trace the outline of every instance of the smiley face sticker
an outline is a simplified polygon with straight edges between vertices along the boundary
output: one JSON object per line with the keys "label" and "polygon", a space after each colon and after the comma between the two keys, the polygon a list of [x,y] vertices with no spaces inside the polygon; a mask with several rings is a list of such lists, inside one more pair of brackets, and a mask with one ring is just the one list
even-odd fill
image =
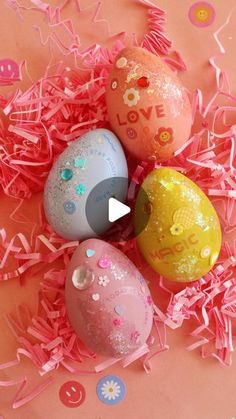
{"label": "smiley face sticker", "polygon": [[78,407],[84,402],[86,394],[85,389],[82,384],[76,381],[68,381],[62,385],[59,391],[59,397],[61,401],[66,407],[70,408],[74,408]]}
{"label": "smiley face sticker", "polygon": [[215,9],[214,8],[212,4],[204,1],[198,1],[191,6],[188,13],[189,19],[193,25],[202,28],[209,26],[214,22],[216,15]]}

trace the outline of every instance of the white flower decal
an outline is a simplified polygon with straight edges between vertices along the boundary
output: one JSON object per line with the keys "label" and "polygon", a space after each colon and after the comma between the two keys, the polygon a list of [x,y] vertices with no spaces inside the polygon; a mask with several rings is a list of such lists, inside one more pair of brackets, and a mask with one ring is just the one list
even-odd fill
{"label": "white flower decal", "polygon": [[127,106],[132,107],[134,106],[139,102],[140,98],[139,91],[134,88],[131,88],[126,90],[123,96],[124,102]]}
{"label": "white flower decal", "polygon": [[98,281],[98,283],[99,285],[104,287],[107,286],[110,281],[108,277],[106,276],[99,276]]}
{"label": "white flower decal", "polygon": [[114,400],[120,396],[120,394],[121,390],[119,384],[113,380],[109,381],[108,379],[102,386],[101,391],[104,398],[110,400]]}

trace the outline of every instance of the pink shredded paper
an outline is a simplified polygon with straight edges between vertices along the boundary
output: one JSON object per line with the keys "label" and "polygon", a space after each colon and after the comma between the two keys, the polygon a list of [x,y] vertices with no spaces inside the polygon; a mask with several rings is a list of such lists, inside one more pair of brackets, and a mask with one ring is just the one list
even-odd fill
{"label": "pink shredded paper", "polygon": [[[227,75],[217,64],[217,57],[210,57],[209,62],[215,73],[216,90],[208,103],[204,103],[203,94],[198,88],[192,95],[192,110],[194,125],[200,127],[176,154],[174,158],[163,165],[182,172],[198,184],[211,200],[218,213],[224,235],[224,241],[219,259],[214,269],[198,281],[187,285],[180,292],[172,293],[164,279],[156,275],[159,285],[166,294],[168,302],[164,311],[155,300],[153,333],[146,345],[130,357],[120,360],[124,367],[142,356],[144,369],[149,372],[151,368],[150,359],[168,349],[166,329],[181,327],[186,320],[195,321],[195,327],[191,334],[194,341],[187,350],[201,349],[202,358],[212,356],[225,365],[230,365],[234,348],[233,338],[236,313],[236,239],[231,239],[236,227],[235,215],[236,179],[235,156],[236,125],[227,124],[228,113],[235,112],[236,97],[232,95]],[[57,46],[64,56],[73,56],[80,65],[68,68],[60,64],[56,67],[49,63],[43,77],[25,91],[17,89],[9,94],[0,96],[0,107],[10,123],[0,122],[0,182],[5,194],[24,201],[43,189],[46,178],[55,159],[70,143],[89,130],[100,127],[109,127],[105,98],[105,88],[108,74],[115,56],[124,45],[124,34],[120,34],[110,50],[95,44],[85,50],[81,49],[80,40],[70,21],[63,21],[60,14],[69,1],[54,9],[45,1],[33,0],[31,9],[44,14],[50,27],[58,26],[68,33],[71,42],[69,46],[63,44],[55,35],[47,40]],[[32,315],[26,305],[19,307],[17,314],[6,314],[6,320],[19,345],[15,360],[0,365],[0,369],[9,368],[18,364],[23,356],[29,358],[43,377],[61,365],[73,374],[85,374],[99,372],[117,360],[107,360],[89,371],[79,368],[86,358],[95,358],[95,354],[85,347],[71,327],[67,319],[64,301],[64,290],[66,267],[78,242],[66,242],[57,236],[46,222],[40,209],[37,224],[41,230],[40,234],[32,233],[32,241],[20,232],[9,238],[4,228],[0,230],[1,273],[0,282],[16,278],[22,279],[22,275],[30,269],[48,268],[42,280],[38,297],[39,301],[38,312]],[[146,9],[149,29],[140,45],[161,56],[175,72],[186,70],[186,65],[178,51],[171,54],[171,41],[164,35],[165,13],[148,0],[136,0]],[[134,202],[138,187],[147,174],[158,165],[154,162],[150,163],[140,162],[136,165],[128,158],[131,179],[128,195],[129,202]],[[0,386],[20,385],[13,402],[13,407],[17,408],[33,399],[51,383],[50,376],[27,396],[19,396],[27,382],[27,377],[21,377],[11,381],[0,381]],[[137,249],[135,240],[122,243],[121,250],[134,260],[139,269],[144,263]],[[21,6],[19,1],[7,0],[6,4],[22,18],[25,7]],[[230,15],[226,22],[214,35],[221,55],[225,52],[219,37],[221,30],[229,23]],[[12,84],[13,80],[0,80],[0,85]],[[93,17],[93,21],[98,20],[99,4]],[[24,74],[26,63],[22,63],[20,74]],[[59,260],[61,268],[57,269],[53,263]],[[43,44],[40,28],[36,28]],[[77,0],[78,14],[82,11]],[[7,269],[14,261],[14,269]],[[27,318],[27,325],[22,321],[22,317]],[[222,106],[222,98],[227,103]]]}

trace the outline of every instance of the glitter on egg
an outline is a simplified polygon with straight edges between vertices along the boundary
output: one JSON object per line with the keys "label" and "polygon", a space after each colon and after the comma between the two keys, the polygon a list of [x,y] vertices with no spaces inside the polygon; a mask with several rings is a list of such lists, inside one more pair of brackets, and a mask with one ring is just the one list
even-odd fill
{"label": "glitter on egg", "polygon": [[84,159],[86,158],[76,157],[74,160],[74,166],[77,168],[81,168],[81,169],[85,167],[86,160]]}
{"label": "glitter on egg", "polygon": [[72,179],[73,175],[73,171],[70,169],[66,168],[62,170],[60,174],[61,179],[64,181],[68,181]]}
{"label": "glitter on egg", "polygon": [[78,266],[74,271],[72,276],[72,280],[73,284],[77,289],[82,290],[88,289],[92,284],[94,281],[95,277],[93,271],[89,268],[85,266]]}
{"label": "glitter on egg", "polygon": [[66,201],[65,203],[64,201],[63,207],[66,213],[72,215],[76,210],[76,206],[74,202],[72,201]]}
{"label": "glitter on egg", "polygon": [[142,285],[140,288],[142,293],[145,293],[146,290],[144,286]]}
{"label": "glitter on egg", "polygon": [[151,214],[153,210],[153,206],[151,202],[149,201],[147,202],[143,205],[143,212],[148,215],[150,215]]}
{"label": "glitter on egg", "polygon": [[117,61],[116,63],[116,67],[120,69],[125,67],[127,65],[127,61],[126,57],[120,57]]}
{"label": "glitter on egg", "polygon": [[213,253],[211,256],[210,260],[210,264],[213,265],[214,265],[218,258],[218,254],[217,253]]}
{"label": "glitter on egg", "polygon": [[201,258],[205,259],[209,257],[211,253],[211,248],[208,246],[204,246],[206,247],[202,248],[200,254]]}
{"label": "glitter on egg", "polygon": [[120,318],[117,318],[113,320],[113,323],[114,325],[119,327],[119,325],[120,327],[122,322]]}
{"label": "glitter on egg", "polygon": [[150,295],[147,296],[147,301],[148,305],[152,305],[152,299]]}
{"label": "glitter on egg", "polygon": [[135,331],[131,333],[131,340],[135,342],[136,344],[139,340],[140,334],[138,331]]}
{"label": "glitter on egg", "polygon": [[75,187],[76,193],[78,196],[83,196],[85,194],[86,190],[86,188],[84,184],[80,184]]}
{"label": "glitter on egg", "polygon": [[149,87],[150,82],[149,81],[148,77],[144,76],[143,76],[139,78],[137,82],[138,86],[144,88]]}

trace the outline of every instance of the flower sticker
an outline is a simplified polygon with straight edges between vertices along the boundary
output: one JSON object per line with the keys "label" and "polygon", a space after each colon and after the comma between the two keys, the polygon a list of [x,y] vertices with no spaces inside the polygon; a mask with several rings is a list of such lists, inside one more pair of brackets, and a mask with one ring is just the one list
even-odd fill
{"label": "flower sticker", "polygon": [[135,89],[135,88],[131,88],[126,90],[123,96],[124,103],[128,106],[131,107],[135,106],[139,101],[140,100],[140,96],[138,90]]}
{"label": "flower sticker", "polygon": [[177,224],[173,224],[170,229],[171,234],[175,236],[177,236],[183,233],[184,229],[182,225],[183,224],[179,224],[175,223]]}
{"label": "flower sticker", "polygon": [[188,15],[189,19],[194,26],[201,27],[203,28],[209,26],[214,22],[216,15],[215,9],[214,8],[212,4],[204,1],[200,1],[195,3],[190,7]]}
{"label": "flower sticker", "polygon": [[166,128],[163,127],[159,128],[158,132],[154,138],[161,146],[166,146],[164,145],[169,144],[173,142],[173,132],[172,128]]}
{"label": "flower sticker", "polygon": [[85,158],[77,157],[74,160],[74,166],[77,168],[83,169],[85,166],[86,161]]}
{"label": "flower sticker", "polygon": [[98,280],[98,284],[101,286],[106,287],[110,281],[108,277],[106,276],[99,276]]}
{"label": "flower sticker", "polygon": [[127,135],[130,139],[134,139],[137,138],[137,133],[133,128],[129,127],[128,126],[126,133],[127,131]]}
{"label": "flower sticker", "polygon": [[96,389],[99,400],[106,404],[110,405],[114,405],[120,402],[124,399],[126,392],[126,388],[124,382],[118,376],[108,375],[110,376],[106,376],[99,380],[98,384]]}
{"label": "flower sticker", "polygon": [[82,196],[85,194],[86,190],[86,188],[84,184],[80,184],[75,187],[76,193],[77,195]]}

